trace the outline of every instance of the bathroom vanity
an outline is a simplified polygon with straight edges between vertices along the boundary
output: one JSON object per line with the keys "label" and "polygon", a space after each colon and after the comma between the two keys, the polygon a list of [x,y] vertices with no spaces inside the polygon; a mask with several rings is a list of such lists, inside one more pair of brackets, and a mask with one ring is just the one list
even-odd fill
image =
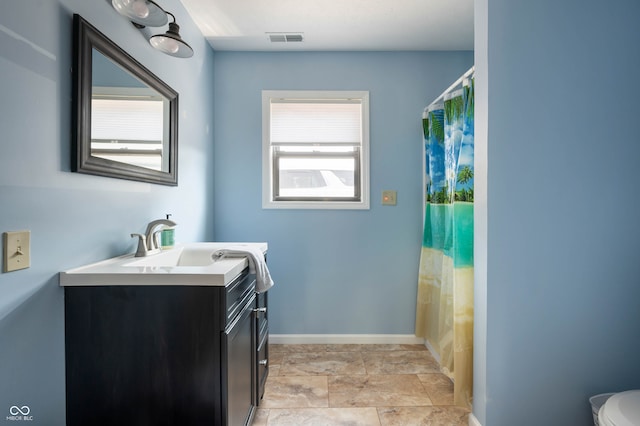
{"label": "bathroom vanity", "polygon": [[[179,257],[190,260],[181,264],[151,257],[145,261],[121,258],[61,273],[60,280],[65,289],[66,387],[67,404],[67,425],[249,425],[262,396],[268,372],[268,334],[267,293],[255,293],[255,275],[249,274],[246,258],[226,259],[211,264],[211,243],[199,243],[200,253],[184,253]],[[121,268],[125,271],[111,275],[112,285],[102,285],[108,277],[104,270]],[[197,283],[206,270],[209,277]],[[133,282],[131,275],[143,275]],[[127,271],[126,265],[137,269]],[[148,265],[154,262],[166,265]],[[193,282],[187,286],[180,282]]]}

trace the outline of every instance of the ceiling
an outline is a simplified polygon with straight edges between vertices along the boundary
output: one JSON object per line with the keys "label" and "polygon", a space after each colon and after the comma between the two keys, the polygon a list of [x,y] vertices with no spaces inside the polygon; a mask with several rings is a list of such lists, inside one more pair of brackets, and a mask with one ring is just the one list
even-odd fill
{"label": "ceiling", "polygon": [[[239,51],[375,51],[473,50],[473,0],[215,0],[180,0],[211,46],[216,50]],[[303,42],[270,42],[269,33],[286,33],[303,34]]]}

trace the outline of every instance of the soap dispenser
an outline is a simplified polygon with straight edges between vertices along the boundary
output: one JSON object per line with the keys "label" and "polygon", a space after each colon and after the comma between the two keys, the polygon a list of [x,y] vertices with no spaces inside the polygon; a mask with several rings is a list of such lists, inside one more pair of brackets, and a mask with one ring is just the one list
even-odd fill
{"label": "soap dispenser", "polygon": [[[161,246],[162,250],[167,250],[173,248],[175,241],[175,227],[171,226],[165,226],[161,231]],[[166,219],[169,220],[172,214],[166,214]]]}

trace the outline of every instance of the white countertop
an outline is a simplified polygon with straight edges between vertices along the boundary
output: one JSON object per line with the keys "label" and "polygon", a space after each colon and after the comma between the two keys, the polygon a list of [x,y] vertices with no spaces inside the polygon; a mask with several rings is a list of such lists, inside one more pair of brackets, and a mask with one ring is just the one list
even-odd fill
{"label": "white countertop", "polygon": [[134,257],[133,253],[113,258],[65,271],[59,274],[59,286],[111,286],[134,285],[180,285],[203,286],[223,286],[229,283],[249,265],[246,257],[230,258],[225,258],[218,260],[212,260],[212,254],[218,250],[228,248],[255,247],[266,253],[268,247],[267,243],[213,242],[180,244],[173,248],[160,253],[144,257]]}

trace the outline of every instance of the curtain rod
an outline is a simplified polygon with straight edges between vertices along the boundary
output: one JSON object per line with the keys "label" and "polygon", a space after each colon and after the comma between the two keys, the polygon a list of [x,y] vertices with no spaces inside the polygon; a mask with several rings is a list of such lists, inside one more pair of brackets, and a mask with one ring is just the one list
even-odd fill
{"label": "curtain rod", "polygon": [[434,104],[440,100],[443,99],[446,94],[450,92],[463,82],[467,77],[474,73],[475,67],[476,66],[473,66],[467,71],[457,80],[450,86],[440,95],[432,101],[429,105],[429,106]]}

